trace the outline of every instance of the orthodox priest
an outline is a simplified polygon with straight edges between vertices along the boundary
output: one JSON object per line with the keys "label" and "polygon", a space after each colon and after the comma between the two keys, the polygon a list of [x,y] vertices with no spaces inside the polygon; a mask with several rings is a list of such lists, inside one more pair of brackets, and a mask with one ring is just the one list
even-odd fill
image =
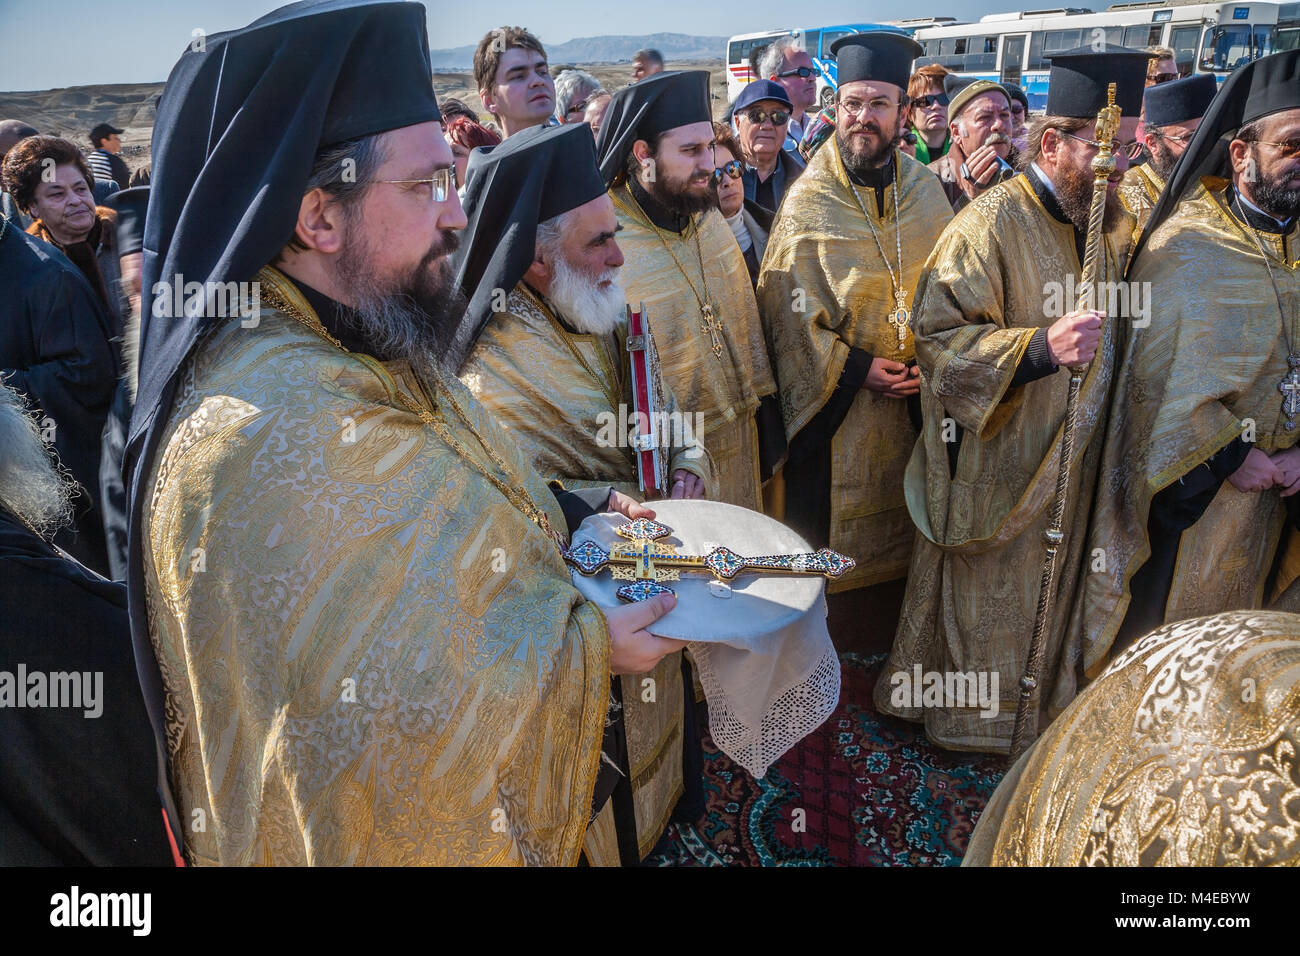
{"label": "orthodox priest", "polygon": [[915,531],[903,497],[903,476],[920,425],[919,382],[910,323],[911,298],[921,269],[952,214],[938,178],[895,145],[906,108],[904,94],[919,45],[903,34],[869,33],[841,38],[832,47],[839,68],[834,149],[820,149],[787,195],[773,226],[758,283],[759,306],[776,364],[782,414],[790,443],[784,473],[786,486],[785,521],[815,547],[828,546],[855,559],[857,569],[828,587],[839,592],[894,581],[905,576]]}
{"label": "orthodox priest", "polygon": [[[623,259],[617,243],[615,210],[597,166],[592,135],[583,124],[521,131],[501,145],[472,153],[465,193],[467,228],[453,261],[469,306],[456,337],[472,350],[459,375],[487,412],[511,435],[539,474],[569,487],[611,487],[630,496],[638,493],[637,468],[625,429],[618,435],[618,421],[628,419],[633,402],[626,338],[625,299],[617,274]],[[657,689],[651,700],[643,699],[641,676],[624,676],[612,684],[613,706],[597,788],[598,796],[610,795],[591,827],[585,849],[591,863],[638,863],[653,849],[678,804],[686,822],[694,822],[703,806],[700,736],[695,727],[689,668],[680,654],[670,654],[649,675]],[[702,449],[694,442],[660,450],[671,458],[672,497],[701,497],[712,475]],[[659,406],[673,418],[680,414],[671,399]]]}
{"label": "orthodox priest", "polygon": [[[446,259],[464,222],[432,87],[424,9],[417,3],[331,3],[292,4],[181,56],[161,102],[145,238],[143,285],[152,300],[143,324],[139,384],[125,466],[131,495],[129,587],[133,636],[151,721],[175,791],[162,786],[171,828],[195,864],[577,863],[591,817],[612,673],[644,672],[681,646],[640,631],[667,606],[602,612],[580,599],[557,547],[582,504],[552,492],[476,402],[440,365],[459,309]],[[169,315],[169,290],[184,277],[185,314]],[[236,314],[215,294],[224,283],[237,283]]]}
{"label": "orthodox priest", "polygon": [[1144,227],[1178,160],[1186,150],[1218,89],[1217,82],[1213,74],[1197,74],[1188,77],[1147,87],[1144,96],[1144,133],[1150,161],[1129,168],[1120,186],[1120,198],[1136,219],[1136,229],[1140,232]]}
{"label": "orthodox priest", "polygon": [[[1241,68],[1226,81],[1154,211],[1129,272],[1129,283],[1149,285],[1154,299],[1150,327],[1133,330],[1108,427],[1092,547],[1105,549],[1107,572],[1089,575],[1086,619],[1093,649],[1086,662],[1090,670],[1104,666],[1113,639],[1117,650],[1160,623],[1229,610],[1262,607],[1296,579],[1295,560],[1279,560],[1280,547],[1296,525],[1300,470],[1300,267],[1296,222],[1300,207],[1300,50],[1264,57]],[[1279,603],[1285,610],[1300,607],[1292,587]]]}
{"label": "orthodox priest", "polygon": [[775,397],[775,382],[744,257],[717,207],[712,125],[707,71],[663,72],[616,92],[606,113],[597,142],[601,172],[609,186],[621,229],[618,242],[626,259],[622,277],[627,298],[634,308],[644,304],[655,338],[664,379],[687,415],[701,415],[705,433],[695,436],[707,446],[715,467],[716,490],[709,497],[761,511],[763,481],[783,458],[784,444]]}
{"label": "orthodox priest", "polygon": [[[1102,325],[1100,311],[1076,308],[1094,178],[1096,120],[1113,82],[1122,116],[1115,168],[1108,187],[1099,279],[1114,282],[1121,276],[1132,226],[1114,191],[1126,167],[1124,148],[1134,138],[1147,61],[1146,53],[1113,47],[1101,55],[1087,48],[1057,55],[1052,61],[1047,113],[1029,133],[1029,169],[976,199],[952,219],[918,281],[915,331],[924,426],[906,474],[906,502],[918,530],[902,615],[889,661],[875,690],[876,705],[886,712],[923,722],[932,741],[953,749],[1000,751],[1010,748],[1019,680],[1024,671],[1039,598],[1040,569],[1053,497],[1069,376],[1061,367],[1088,365],[1080,395],[1064,540],[1058,559],[1053,614],[1045,636],[1038,705],[1050,716],[1069,703],[1078,689],[1080,649],[1065,642],[1067,625],[1077,608],[1076,593],[1100,447],[1093,433],[1104,420],[1115,357],[1116,321]],[[906,689],[913,675],[928,672],[985,676],[998,690],[998,707],[982,707],[962,693],[932,701]]]}

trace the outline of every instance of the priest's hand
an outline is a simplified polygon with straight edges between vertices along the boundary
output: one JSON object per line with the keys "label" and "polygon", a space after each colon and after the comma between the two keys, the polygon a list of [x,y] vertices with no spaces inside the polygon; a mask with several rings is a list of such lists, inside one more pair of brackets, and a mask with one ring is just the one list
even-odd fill
{"label": "priest's hand", "polygon": [[1095,355],[1100,342],[1103,314],[1096,310],[1081,310],[1069,313],[1056,321],[1048,329],[1046,337],[1053,362],[1059,366],[1076,367],[1090,362]]}
{"label": "priest's hand", "polygon": [[1282,482],[1283,473],[1269,456],[1257,448],[1251,448],[1241,466],[1228,479],[1235,488],[1244,493],[1260,492],[1268,489]]}
{"label": "priest's hand", "polygon": [[645,673],[653,669],[664,656],[687,646],[687,642],[659,637],[648,632],[646,628],[673,608],[676,602],[674,594],[663,594],[649,600],[605,610],[610,640],[610,670],[613,675]]}
{"label": "priest's hand", "polygon": [[918,393],[920,386],[918,366],[910,366],[880,357],[874,357],[862,387],[891,397],[903,399]]}
{"label": "priest's hand", "polygon": [[1275,483],[1283,488],[1280,496],[1288,497],[1300,491],[1300,446],[1272,454],[1269,459],[1281,473],[1281,478]]}
{"label": "priest's hand", "polygon": [[657,514],[649,507],[630,496],[615,490],[611,490],[607,511],[621,514],[631,520],[642,518],[653,520]]}
{"label": "priest's hand", "polygon": [[702,479],[690,472],[683,469],[677,469],[672,476],[673,480],[670,497],[674,499],[701,499],[705,497],[705,485]]}

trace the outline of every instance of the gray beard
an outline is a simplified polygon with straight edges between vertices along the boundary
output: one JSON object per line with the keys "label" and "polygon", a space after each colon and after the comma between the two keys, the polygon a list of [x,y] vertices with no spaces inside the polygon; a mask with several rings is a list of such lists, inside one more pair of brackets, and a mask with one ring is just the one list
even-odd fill
{"label": "gray beard", "polygon": [[625,319],[626,294],[616,276],[610,289],[600,289],[598,281],[611,276],[602,276],[594,280],[569,265],[563,258],[555,258],[555,272],[547,297],[565,321],[578,333],[601,335],[610,333]]}

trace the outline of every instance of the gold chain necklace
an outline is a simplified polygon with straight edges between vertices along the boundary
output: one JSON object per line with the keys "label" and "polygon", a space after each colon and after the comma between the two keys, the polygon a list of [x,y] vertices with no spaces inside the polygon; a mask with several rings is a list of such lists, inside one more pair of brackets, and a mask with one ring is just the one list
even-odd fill
{"label": "gold chain necklace", "polygon": [[[475,428],[464,411],[456,401],[450,389],[431,368],[438,394],[449,405],[460,421],[476,439],[489,459],[511,482],[506,481],[483,466],[451,432],[445,423],[432,411],[407,398],[398,388],[393,389],[397,399],[431,428],[458,456],[491,482],[515,507],[544,532],[563,550],[565,542],[563,536],[553,529],[545,513],[523,488],[523,483],[513,474],[505,461],[492,449]],[[262,289],[261,299],[275,309],[289,316],[345,353],[351,354],[347,348],[323,326],[318,317],[305,314],[274,288]]]}
{"label": "gold chain necklace", "polygon": [[895,309],[887,318],[888,323],[895,328],[897,336],[897,350],[904,351],[907,332],[910,324],[911,314],[906,305],[906,295],[903,285],[904,266],[901,245],[901,219],[898,194],[898,173],[896,169],[892,182],[892,187],[896,225],[896,246],[898,262],[898,273],[896,279],[894,270],[885,253],[882,243],[866,206],[856,186],[848,176],[846,171],[846,179],[868,225],[890,279],[895,302]]}
{"label": "gold chain necklace", "polygon": [[650,228],[659,239],[664,248],[670,255],[697,300],[701,317],[701,328],[711,339],[711,350],[717,359],[721,359],[723,349],[720,336],[722,328],[713,305],[708,300],[707,278],[704,267],[700,237],[701,225],[697,224],[694,237],[700,271],[701,283],[704,289],[704,297],[699,293],[684,267],[667,242],[662,232],[639,207],[631,191],[630,183],[623,183],[630,204],[622,202],[618,196],[613,197],[617,204]]}

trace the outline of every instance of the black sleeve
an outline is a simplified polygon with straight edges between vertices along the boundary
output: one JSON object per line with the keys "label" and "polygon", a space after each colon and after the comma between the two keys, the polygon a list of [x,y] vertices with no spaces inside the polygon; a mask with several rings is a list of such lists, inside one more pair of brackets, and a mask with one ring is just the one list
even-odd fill
{"label": "black sleeve", "polygon": [[1043,327],[1037,330],[1031,337],[1029,344],[1016,369],[1011,382],[1012,389],[1045,377],[1057,371],[1059,367],[1053,361],[1047,343],[1047,328]]}
{"label": "black sleeve", "polygon": [[790,443],[790,456],[806,457],[807,453],[830,442],[845,418],[870,369],[873,357],[861,349],[851,348],[840,377],[827,403],[809,422]]}
{"label": "black sleeve", "polygon": [[564,514],[569,534],[573,533],[588,516],[607,511],[609,500],[613,490],[612,486],[571,490],[562,489],[558,482],[551,482],[549,486]]}
{"label": "black sleeve", "polygon": [[1176,482],[1163,489],[1153,498],[1149,522],[1150,529],[1168,534],[1178,534],[1190,527],[1200,518],[1213,500],[1223,482],[1242,465],[1252,446],[1237,437],[1221,450]]}
{"label": "black sleeve", "polygon": [[755,414],[760,456],[761,480],[766,481],[786,458],[787,444],[784,422],[778,396],[773,394],[760,398],[760,404]]}

